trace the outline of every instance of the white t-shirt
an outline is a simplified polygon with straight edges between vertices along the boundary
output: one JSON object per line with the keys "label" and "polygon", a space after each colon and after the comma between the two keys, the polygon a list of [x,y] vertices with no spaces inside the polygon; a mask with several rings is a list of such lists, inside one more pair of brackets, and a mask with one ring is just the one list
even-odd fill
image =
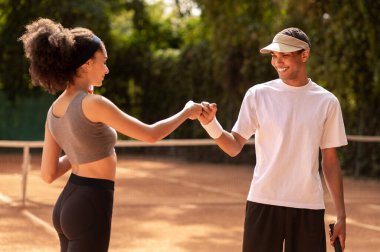
{"label": "white t-shirt", "polygon": [[300,87],[294,87],[283,83],[280,78],[266,83],[255,85],[248,90],[243,100],[238,118],[232,130],[248,140],[255,133],[256,164],[248,196],[248,201],[280,206],[311,209],[324,209],[323,190],[319,173],[319,149],[343,146],[347,144],[347,140],[339,101],[333,94],[310,80],[307,85]]}

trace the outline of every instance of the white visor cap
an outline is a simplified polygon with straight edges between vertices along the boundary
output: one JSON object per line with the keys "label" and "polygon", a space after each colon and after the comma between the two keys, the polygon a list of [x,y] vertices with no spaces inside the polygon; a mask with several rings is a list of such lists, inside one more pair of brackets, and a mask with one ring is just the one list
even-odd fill
{"label": "white visor cap", "polygon": [[271,44],[270,44],[259,51],[264,54],[269,53],[273,52],[271,51],[286,53],[293,52],[301,50],[310,50],[310,48],[307,42],[301,40],[288,35],[282,34],[277,34],[274,38]]}

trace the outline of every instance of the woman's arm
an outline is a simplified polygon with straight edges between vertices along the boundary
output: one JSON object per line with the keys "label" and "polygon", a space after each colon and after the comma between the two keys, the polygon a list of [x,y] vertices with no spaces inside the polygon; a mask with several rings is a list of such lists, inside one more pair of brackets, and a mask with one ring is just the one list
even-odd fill
{"label": "woman's arm", "polygon": [[181,111],[170,117],[150,125],[144,123],[120,110],[117,106],[107,99],[99,95],[91,95],[84,99],[82,107],[85,115],[90,121],[97,122],[101,122],[113,128],[117,131],[125,135],[141,141],[153,143],[162,139],[171,133],[184,122],[187,118],[194,120],[202,113],[202,106],[191,101],[189,101]]}
{"label": "woman's arm", "polygon": [[45,126],[45,136],[43,148],[41,167],[41,176],[44,181],[48,183],[52,182],[64,174],[71,169],[71,165],[66,155],[61,157],[60,158],[61,153],[61,149],[58,145],[55,140],[52,136],[47,126]]}

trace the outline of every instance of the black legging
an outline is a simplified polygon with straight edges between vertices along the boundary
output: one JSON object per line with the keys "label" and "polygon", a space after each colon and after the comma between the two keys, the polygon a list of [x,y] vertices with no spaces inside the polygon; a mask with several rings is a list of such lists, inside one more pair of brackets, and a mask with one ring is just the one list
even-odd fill
{"label": "black legging", "polygon": [[60,241],[61,252],[104,252],[108,251],[110,236],[113,203],[114,187],[114,182],[109,180],[80,177],[72,173],[68,182],[58,199],[53,211],[53,223],[55,228],[58,233]]}

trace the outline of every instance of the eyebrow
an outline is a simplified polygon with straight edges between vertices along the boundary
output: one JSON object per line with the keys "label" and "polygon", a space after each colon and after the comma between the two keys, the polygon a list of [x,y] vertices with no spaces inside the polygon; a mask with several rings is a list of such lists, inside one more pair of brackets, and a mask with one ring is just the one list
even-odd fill
{"label": "eyebrow", "polygon": [[[295,52],[277,52],[277,54],[288,55],[290,55],[294,53]],[[271,52],[271,55],[275,55],[276,53],[275,52]]]}

